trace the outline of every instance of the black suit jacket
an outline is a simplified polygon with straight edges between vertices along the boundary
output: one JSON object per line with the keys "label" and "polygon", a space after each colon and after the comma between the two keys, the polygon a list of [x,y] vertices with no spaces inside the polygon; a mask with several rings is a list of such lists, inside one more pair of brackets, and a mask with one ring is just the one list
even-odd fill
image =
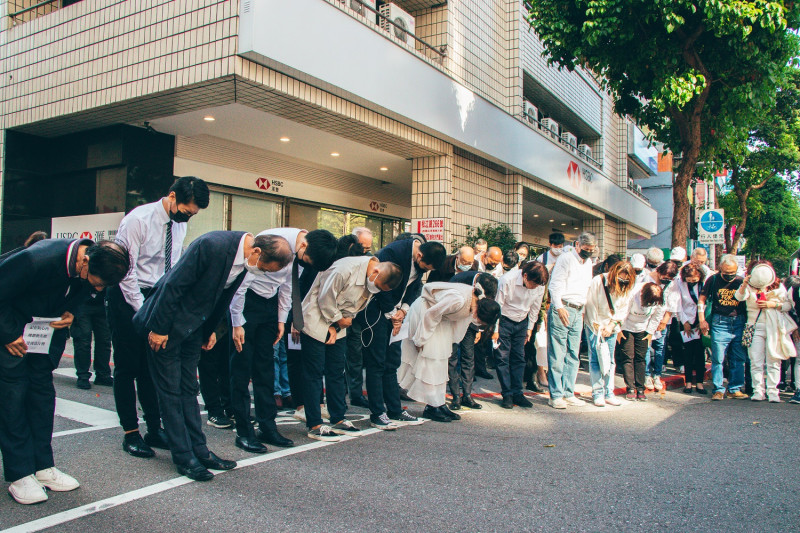
{"label": "black suit jacket", "polygon": [[[380,292],[370,301],[370,306],[377,305],[382,313],[391,312],[399,302],[410,304],[421,295],[423,270],[417,269],[417,277],[413,283],[407,287],[412,267],[412,259],[413,245],[416,239],[407,239],[399,241],[394,241],[378,251],[376,255],[382,262],[386,261],[395,263],[400,267],[403,273],[403,278],[401,284],[391,291]],[[373,316],[371,311],[369,316]]]}
{"label": "black suit jacket", "polygon": [[[70,244],[92,244],[89,240],[77,241],[66,239],[48,239],[36,243],[29,247],[4,256],[0,264],[0,347],[14,341],[23,335],[25,325],[35,317],[59,317],[67,311],[76,316],[81,305],[88,300],[92,290],[90,285],[84,280],[69,277],[67,263]],[[68,328],[55,331],[51,344],[50,357],[56,367],[63,352],[68,333]],[[0,358],[0,366],[13,367],[24,359],[8,355],[1,347],[4,357]]]}
{"label": "black suit jacket", "polygon": [[[447,282],[457,273],[462,271],[456,269],[457,254],[447,256],[441,268],[430,272],[427,279],[427,282]],[[468,272],[479,271],[479,264],[475,259]]]}
{"label": "black suit jacket", "polygon": [[133,325],[137,334],[146,337],[151,331],[161,335],[168,335],[171,342],[180,342],[201,327],[204,341],[208,339],[224,316],[236,291],[244,278],[246,270],[241,273],[230,287],[224,288],[234,262],[244,232],[224,231],[215,231],[204,234],[191,243],[176,265],[158,281],[140,309],[133,317]]}
{"label": "black suit jacket", "polygon": [[456,274],[449,279],[449,282],[456,283],[467,284],[471,286],[474,285],[474,278],[482,273],[478,271],[468,271],[464,272],[460,272]]}

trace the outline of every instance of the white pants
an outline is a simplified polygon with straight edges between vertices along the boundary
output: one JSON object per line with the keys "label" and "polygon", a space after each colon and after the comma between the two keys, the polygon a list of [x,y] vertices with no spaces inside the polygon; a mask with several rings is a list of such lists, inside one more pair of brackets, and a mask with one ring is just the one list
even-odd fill
{"label": "white pants", "polygon": [[751,376],[754,395],[764,396],[765,392],[764,383],[764,375],[766,370],[766,394],[770,399],[779,398],[779,391],[777,387],[780,379],[781,360],[770,357],[766,353],[766,326],[764,322],[759,322],[756,325],[752,343],[748,350],[751,367]]}
{"label": "white pants", "polygon": [[794,374],[795,378],[794,382],[795,390],[800,390],[800,341],[795,342],[795,347],[798,357],[794,357]]}

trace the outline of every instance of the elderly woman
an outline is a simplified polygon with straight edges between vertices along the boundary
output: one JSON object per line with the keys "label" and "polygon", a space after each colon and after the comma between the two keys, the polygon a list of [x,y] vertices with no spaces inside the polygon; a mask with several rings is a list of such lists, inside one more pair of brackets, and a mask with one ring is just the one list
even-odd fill
{"label": "elderly woman", "polygon": [[[595,276],[590,285],[585,308],[584,326],[589,353],[589,362],[594,406],[603,407],[607,404],[615,406],[621,405],[621,401],[614,396],[614,381],[615,369],[614,354],[617,338],[623,323],[627,317],[636,276],[632,264],[627,261],[619,261],[612,266],[608,273]],[[598,352],[607,348],[607,356]]]}
{"label": "elderly woman", "polygon": [[445,406],[445,397],[448,380],[448,362],[453,344],[462,341],[471,322],[481,327],[497,322],[501,310],[497,303],[484,297],[484,289],[479,283],[474,286],[456,283],[435,282],[425,284],[421,296],[411,306],[407,317],[410,336],[402,341],[401,365],[398,371],[398,381],[410,398],[427,404],[423,413],[423,417],[440,422],[448,422],[461,418]]}
{"label": "elderly woman", "polygon": [[626,399],[644,401],[646,400],[644,383],[645,379],[645,357],[653,335],[658,327],[663,314],[664,298],[664,290],[661,285],[651,282],[637,284],[634,288],[627,317],[623,323],[620,335],[620,353],[619,360],[622,367],[627,390]]}
{"label": "elderly woman", "polygon": [[677,315],[683,331],[683,356],[685,376],[685,384],[684,393],[691,394],[693,385],[699,394],[707,394],[703,384],[705,373],[705,351],[699,331],[698,303],[704,275],[699,264],[691,262],[683,266],[680,272],[680,278],[672,282],[677,286],[680,297],[680,303],[677,310]]}
{"label": "elderly woman", "polygon": [[752,338],[752,342],[748,348],[753,389],[752,401],[761,401],[765,399],[764,375],[766,369],[766,397],[773,403],[780,403],[779,391],[777,387],[780,376],[781,361],[796,355],[795,348],[788,335],[796,328],[785,314],[791,307],[786,290],[777,278],[771,264],[767,261],[751,263],[744,281],[734,295],[737,301],[746,302],[748,326],[755,326]]}

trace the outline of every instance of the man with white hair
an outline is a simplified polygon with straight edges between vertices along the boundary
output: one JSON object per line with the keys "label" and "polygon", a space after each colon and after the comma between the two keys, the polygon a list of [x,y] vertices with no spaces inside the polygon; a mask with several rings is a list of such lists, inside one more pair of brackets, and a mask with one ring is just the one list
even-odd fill
{"label": "man with white hair", "polygon": [[680,246],[672,248],[670,255],[670,260],[676,262],[680,266],[687,260],[687,254],[686,249]]}
{"label": "man with white hair", "polygon": [[650,272],[656,269],[664,260],[664,253],[662,249],[656,247],[652,247],[647,250],[645,255],[646,263],[644,270],[646,272]]}
{"label": "man with white hair", "polygon": [[373,235],[372,231],[368,228],[364,227],[357,227],[353,229],[352,234],[358,239],[359,243],[363,246],[365,254],[370,255],[372,250],[373,242]]}
{"label": "man with white hair", "polygon": [[474,244],[475,258],[479,263],[483,263],[483,258],[486,253],[488,248],[488,242],[484,239],[481,238],[476,240]]}
{"label": "man with white hair", "polygon": [[549,287],[551,300],[551,306],[548,313],[548,382],[550,394],[549,405],[557,409],[563,409],[570,405],[583,405],[583,401],[575,397],[574,388],[580,363],[579,358],[580,341],[583,328],[583,310],[593,275],[593,265],[591,259],[597,248],[597,237],[589,232],[583,232],[577,239],[575,248],[559,256],[553,268]]}
{"label": "man with white hair", "polygon": [[714,273],[708,265],[708,254],[705,248],[701,247],[696,247],[692,252],[690,260],[685,263],[693,262],[699,266],[703,273],[703,279],[705,280]]}

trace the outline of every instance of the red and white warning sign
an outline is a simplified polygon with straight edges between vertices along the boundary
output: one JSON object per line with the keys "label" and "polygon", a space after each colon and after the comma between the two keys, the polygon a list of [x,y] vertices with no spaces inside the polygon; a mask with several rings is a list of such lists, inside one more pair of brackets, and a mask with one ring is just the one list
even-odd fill
{"label": "red and white warning sign", "polygon": [[444,218],[429,218],[425,219],[416,219],[412,220],[412,232],[422,234],[429,241],[444,242]]}

